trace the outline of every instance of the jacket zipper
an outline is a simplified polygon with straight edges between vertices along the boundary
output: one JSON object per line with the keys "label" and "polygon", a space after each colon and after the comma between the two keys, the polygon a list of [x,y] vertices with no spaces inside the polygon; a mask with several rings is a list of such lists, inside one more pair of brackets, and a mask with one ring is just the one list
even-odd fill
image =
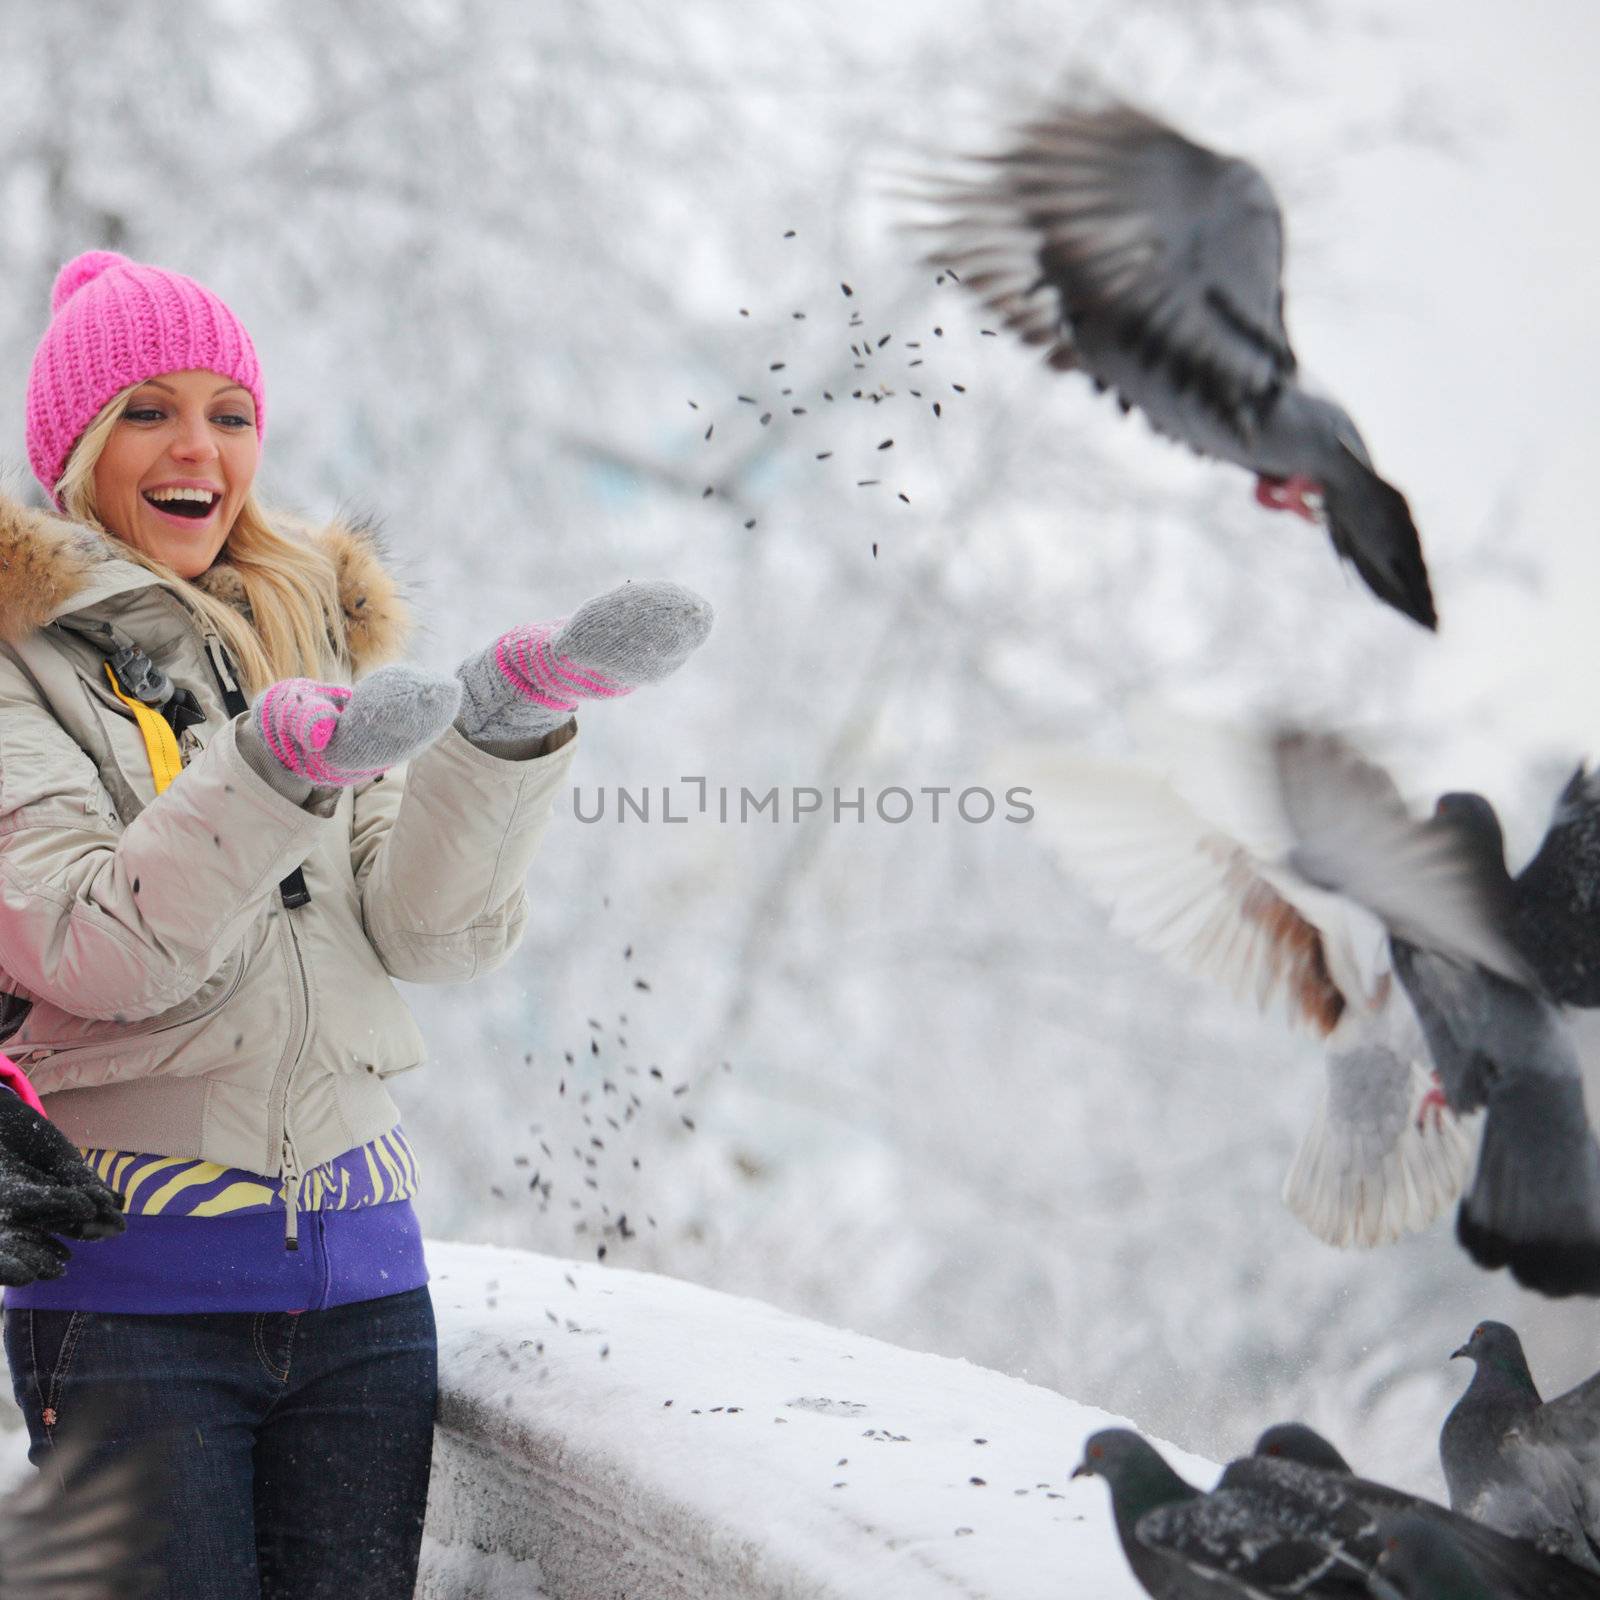
{"label": "jacket zipper", "polygon": [[286,1231],[285,1246],[287,1251],[298,1251],[298,1210],[300,1175],[297,1158],[291,1141],[286,1132],[282,1144],[282,1171],[285,1182]]}
{"label": "jacket zipper", "polygon": [[311,1027],[309,982],[301,949],[288,912],[284,912],[285,929],[295,956],[296,970],[299,976],[303,1010],[301,1039],[284,1080],[281,1110],[282,1144],[282,1164],[285,1187],[286,1224],[285,1251],[298,1251],[298,1227],[299,1189],[302,1176],[290,1129],[289,1109],[293,1077],[310,1037]]}
{"label": "jacket zipper", "polygon": [[[301,1173],[289,1126],[289,1104],[293,1076],[311,1034],[310,991],[303,955],[288,912],[310,900],[299,868],[280,887],[285,932],[293,951],[300,984],[303,1015],[301,1038],[284,1077],[280,1110],[281,1144],[280,1161],[285,1187],[285,1251],[298,1251],[298,1216]],[[224,696],[225,708],[231,716],[249,708],[220,638],[212,632],[204,635],[204,647]]]}

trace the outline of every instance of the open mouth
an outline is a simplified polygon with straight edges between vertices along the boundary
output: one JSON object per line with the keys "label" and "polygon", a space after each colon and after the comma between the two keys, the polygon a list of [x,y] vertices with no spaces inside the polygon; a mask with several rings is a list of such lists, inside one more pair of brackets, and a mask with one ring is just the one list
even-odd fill
{"label": "open mouth", "polygon": [[177,520],[196,522],[209,518],[220,503],[221,495],[207,491],[195,490],[144,492],[143,497],[147,504],[159,513]]}

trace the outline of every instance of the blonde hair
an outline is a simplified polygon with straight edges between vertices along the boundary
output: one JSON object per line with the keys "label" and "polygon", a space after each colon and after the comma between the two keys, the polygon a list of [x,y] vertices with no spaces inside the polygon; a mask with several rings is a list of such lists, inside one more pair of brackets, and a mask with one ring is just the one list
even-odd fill
{"label": "blonde hair", "polygon": [[206,628],[220,636],[251,694],[277,679],[296,676],[318,677],[350,667],[334,562],[306,539],[307,526],[277,512],[270,517],[252,489],[246,495],[212,570],[224,563],[237,577],[248,615],[129,543],[101,521],[94,493],[94,468],[136,385],[121,390],[97,414],[76,443],[55,492],[67,517],[100,531],[116,543],[120,555],[159,576],[201,617]]}

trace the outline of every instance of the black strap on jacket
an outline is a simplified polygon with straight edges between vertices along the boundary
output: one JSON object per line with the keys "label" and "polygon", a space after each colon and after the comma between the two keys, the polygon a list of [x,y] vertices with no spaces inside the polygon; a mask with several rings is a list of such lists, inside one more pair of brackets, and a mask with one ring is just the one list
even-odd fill
{"label": "black strap on jacket", "polygon": [[[212,657],[213,672],[223,697],[225,708],[231,717],[249,710],[249,703],[238,686],[232,662],[220,640],[216,643],[227,672],[219,671],[216,660]],[[310,902],[311,897],[302,868],[296,867],[279,885],[282,904],[287,909],[295,909]]]}

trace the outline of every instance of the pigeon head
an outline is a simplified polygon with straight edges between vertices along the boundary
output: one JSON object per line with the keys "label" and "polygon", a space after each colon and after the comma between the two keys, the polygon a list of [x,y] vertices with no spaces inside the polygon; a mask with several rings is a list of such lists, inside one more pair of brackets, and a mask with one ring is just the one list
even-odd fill
{"label": "pigeon head", "polygon": [[1350,1465],[1335,1447],[1312,1429],[1301,1423],[1286,1423],[1271,1426],[1261,1434],[1254,1447],[1253,1455],[1292,1461],[1324,1471],[1351,1475]]}
{"label": "pigeon head", "polygon": [[1155,1448],[1140,1435],[1129,1429],[1106,1429],[1096,1432],[1086,1440],[1082,1460],[1073,1470],[1072,1477],[1097,1476],[1105,1479],[1119,1508],[1138,1513],[1153,1506],[1193,1496],[1196,1491],[1177,1475]]}
{"label": "pigeon head", "polygon": [[1452,1352],[1451,1359],[1466,1357],[1481,1366],[1487,1365],[1514,1375],[1526,1374],[1529,1370],[1519,1336],[1506,1324],[1491,1320],[1479,1323],[1473,1330],[1467,1342]]}
{"label": "pigeon head", "polygon": [[1435,819],[1460,831],[1475,847],[1503,865],[1505,852],[1503,830],[1493,806],[1484,796],[1473,792],[1449,792],[1439,797],[1435,806]]}
{"label": "pigeon head", "polygon": [[1385,1521],[1380,1534],[1383,1546],[1368,1587],[1377,1600],[1492,1600],[1503,1591],[1492,1587],[1449,1532],[1414,1511],[1404,1511]]}

